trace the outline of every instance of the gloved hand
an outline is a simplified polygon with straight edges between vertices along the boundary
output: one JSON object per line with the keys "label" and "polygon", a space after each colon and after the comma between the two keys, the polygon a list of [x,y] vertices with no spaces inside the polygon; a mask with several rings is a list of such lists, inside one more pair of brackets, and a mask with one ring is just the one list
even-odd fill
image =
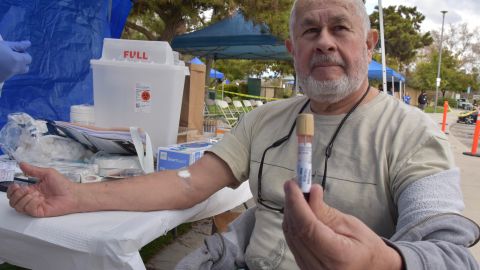
{"label": "gloved hand", "polygon": [[26,51],[31,45],[30,41],[11,42],[5,41],[0,41],[0,83],[4,81],[17,74],[22,74],[28,72],[30,64],[32,60],[31,56]]}

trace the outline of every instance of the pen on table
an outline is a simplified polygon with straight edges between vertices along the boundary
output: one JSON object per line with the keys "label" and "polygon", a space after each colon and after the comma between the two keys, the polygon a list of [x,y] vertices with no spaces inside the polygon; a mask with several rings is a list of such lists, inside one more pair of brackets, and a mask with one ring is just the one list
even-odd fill
{"label": "pen on table", "polygon": [[14,177],[14,181],[17,181],[29,184],[36,184],[38,181],[38,179],[33,177],[24,178],[18,177]]}

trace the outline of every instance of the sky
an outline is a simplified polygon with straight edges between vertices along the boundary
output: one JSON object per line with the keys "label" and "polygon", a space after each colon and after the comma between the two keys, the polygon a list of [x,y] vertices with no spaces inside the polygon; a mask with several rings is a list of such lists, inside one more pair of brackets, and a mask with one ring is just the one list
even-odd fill
{"label": "sky", "polygon": [[[422,32],[433,30],[440,31],[442,24],[442,15],[441,11],[444,10],[448,11],[445,16],[445,27],[450,24],[468,23],[470,30],[472,30],[476,27],[480,27],[480,19],[478,14],[480,14],[480,0],[404,0],[400,1],[396,0],[382,0],[382,6],[385,7],[393,5],[416,6],[418,11],[422,13],[426,17],[422,24]],[[366,3],[367,11],[370,15],[374,11],[374,7],[378,4],[378,0],[367,0]]]}

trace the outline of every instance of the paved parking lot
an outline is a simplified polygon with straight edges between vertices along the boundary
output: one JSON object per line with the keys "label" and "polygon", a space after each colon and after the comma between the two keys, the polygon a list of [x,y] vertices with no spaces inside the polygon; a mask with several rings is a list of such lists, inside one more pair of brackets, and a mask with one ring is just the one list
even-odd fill
{"label": "paved parking lot", "polygon": [[[473,142],[473,138],[475,127],[475,125],[456,123],[452,123],[451,127],[449,129],[453,136],[463,144],[470,150]],[[477,146],[480,150],[480,142],[479,140],[479,145]]]}
{"label": "paved parking lot", "polygon": [[[474,125],[465,125],[456,123],[458,112],[454,112],[447,115],[447,132],[449,133],[448,138],[452,148],[457,166],[460,168],[461,174],[461,187],[463,192],[466,209],[465,207],[464,215],[470,218],[480,224],[480,157],[475,157],[464,155],[463,152],[470,152],[473,139],[473,133]],[[470,249],[479,263],[480,261],[480,243]],[[442,114],[438,113],[429,115],[441,125]]]}

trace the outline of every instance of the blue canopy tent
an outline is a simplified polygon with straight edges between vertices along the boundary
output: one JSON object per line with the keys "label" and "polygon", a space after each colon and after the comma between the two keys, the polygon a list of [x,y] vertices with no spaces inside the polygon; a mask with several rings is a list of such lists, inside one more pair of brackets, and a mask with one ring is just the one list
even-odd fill
{"label": "blue canopy tent", "polygon": [[[403,96],[402,91],[402,84],[404,89],[405,85],[405,78],[400,74],[394,70],[388,67],[386,67],[386,73],[387,81],[390,81],[390,87],[388,90],[388,92],[392,94],[393,95],[395,91],[395,89],[398,89],[400,99]],[[369,65],[368,74],[369,79],[372,79],[382,81],[383,77],[382,72],[383,74],[382,66],[381,64],[373,60],[372,60]],[[388,89],[384,89],[386,92],[387,90]]]}
{"label": "blue canopy tent", "polygon": [[175,37],[172,41],[171,45],[173,49],[181,53],[216,59],[243,59],[266,60],[291,60],[291,57],[285,47],[283,41],[271,35],[268,28],[265,24],[255,24],[251,21],[247,21],[241,12],[237,12],[232,16],[200,30]]}
{"label": "blue canopy tent", "polygon": [[[369,79],[383,80],[382,69],[382,65],[374,60],[372,60],[369,65],[368,74]],[[390,80],[393,76],[396,80],[400,81],[405,82],[405,78],[394,70],[388,67],[386,67],[387,76],[387,80]]]}
{"label": "blue canopy tent", "polygon": [[[171,44],[172,48],[181,53],[216,59],[243,59],[266,60],[291,60],[291,57],[286,48],[283,41],[271,35],[268,28],[264,23],[255,25],[252,21],[247,21],[241,13],[237,12],[232,16],[205,28],[201,29],[197,31],[175,37]],[[370,79],[382,80],[382,65],[377,62],[372,60],[369,66],[369,71],[368,75]],[[399,82],[406,82],[403,76],[392,69],[387,67],[387,78],[391,79],[392,77]]]}
{"label": "blue canopy tent", "polygon": [[33,59],[29,73],[15,76],[5,82],[2,95],[0,99],[0,129],[6,123],[8,114],[14,112],[25,112],[38,119],[47,119],[68,121],[71,104],[93,104],[93,92],[92,75],[89,60],[100,58],[103,44],[103,38],[108,37],[119,38],[121,34],[128,15],[133,4],[131,0],[72,0],[54,1],[32,0],[1,0],[0,5],[0,32],[5,40],[31,40],[32,46],[28,50]]}
{"label": "blue canopy tent", "polygon": [[[219,71],[214,69],[210,69],[210,75],[209,73],[210,78],[217,79],[222,79],[224,78],[224,74],[223,73]],[[190,61],[193,64],[199,64],[204,65],[204,64],[197,56]]]}
{"label": "blue canopy tent", "polygon": [[184,54],[188,54],[213,59],[237,59],[260,60],[282,60],[291,61],[291,57],[286,49],[283,41],[270,34],[268,27],[264,24],[255,24],[251,21],[247,21],[241,12],[237,12],[230,17],[197,31],[175,37],[170,44],[174,50]]}

